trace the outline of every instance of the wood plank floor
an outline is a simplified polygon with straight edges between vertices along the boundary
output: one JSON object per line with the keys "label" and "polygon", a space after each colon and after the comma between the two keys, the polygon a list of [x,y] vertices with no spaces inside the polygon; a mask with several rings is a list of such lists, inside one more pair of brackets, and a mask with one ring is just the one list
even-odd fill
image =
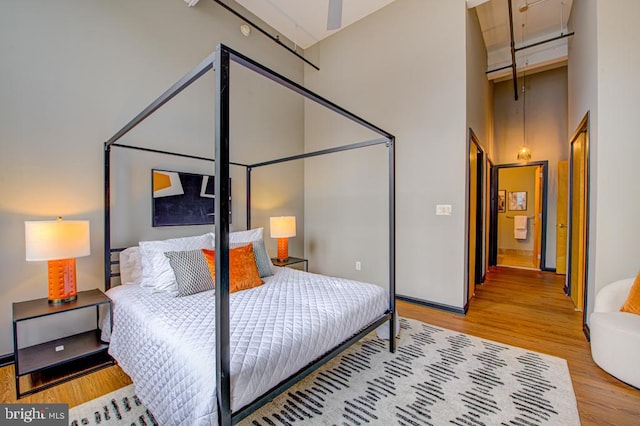
{"label": "wood plank floor", "polygon": [[[564,277],[550,273],[498,267],[491,270],[484,285],[478,287],[467,316],[447,313],[402,302],[397,303],[400,315],[488,339],[561,357],[568,361],[581,419],[583,425],[640,425],[640,391],[613,378],[596,366],[591,359],[589,348],[581,329],[581,313],[574,311],[570,299],[564,295],[562,289]],[[131,379],[118,367],[114,366],[19,400],[26,403],[61,402],[74,406],[129,384]],[[5,402],[16,402],[13,372],[13,366],[0,368],[0,401]]]}
{"label": "wood plank floor", "polygon": [[519,267],[539,270],[534,263],[532,256],[521,255],[515,254],[500,254],[500,252],[497,256],[497,264],[500,266],[504,266]]}

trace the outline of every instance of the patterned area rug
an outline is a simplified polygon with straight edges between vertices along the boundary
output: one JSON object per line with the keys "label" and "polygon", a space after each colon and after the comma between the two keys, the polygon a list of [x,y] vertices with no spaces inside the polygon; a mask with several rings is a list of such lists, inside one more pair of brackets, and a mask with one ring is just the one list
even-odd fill
{"label": "patterned area rug", "polygon": [[[566,360],[458,333],[413,320],[401,319],[401,330],[397,353],[388,352],[388,342],[376,338],[375,333],[363,340],[244,420],[241,425],[287,425],[291,424],[320,425],[444,425],[580,425],[579,416]],[[105,424],[104,415],[100,423],[93,423],[98,411],[117,405],[123,417],[118,422],[113,414],[107,423],[154,424],[153,417],[137,400],[130,386],[70,410],[70,419],[79,419],[77,424]],[[91,421],[84,423],[80,417]]]}
{"label": "patterned area rug", "polygon": [[97,425],[139,425],[143,426],[158,425],[154,417],[141,402],[135,394],[134,385],[130,385],[110,393],[72,408],[69,411],[70,426]]}

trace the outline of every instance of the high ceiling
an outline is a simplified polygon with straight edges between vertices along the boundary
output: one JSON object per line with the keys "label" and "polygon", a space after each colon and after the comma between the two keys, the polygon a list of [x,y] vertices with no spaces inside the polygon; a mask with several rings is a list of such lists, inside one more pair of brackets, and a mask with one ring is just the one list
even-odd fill
{"label": "high ceiling", "polygon": [[[327,21],[329,6],[329,0],[235,0],[240,4],[299,46],[304,50],[339,30],[327,30]],[[395,0],[342,0],[342,29],[385,6]]]}
{"label": "high ceiling", "polygon": [[[567,33],[567,24],[572,6],[573,0],[512,0],[514,39],[516,49],[537,42],[549,39]],[[479,20],[488,56],[488,70],[496,69],[511,63],[510,40],[510,31],[508,7],[508,0],[467,0],[468,7],[475,7]],[[535,69],[565,62],[568,52],[566,38],[518,52],[517,59],[518,69]],[[511,72],[507,70],[489,77],[498,78]]]}
{"label": "high ceiling", "polygon": [[[573,0],[467,0],[467,8],[476,10],[488,56],[488,71],[511,64],[508,2],[512,1],[513,9],[514,32],[516,48],[567,33],[567,25]],[[304,50],[323,39],[340,30],[327,30],[327,21],[330,0],[235,0],[258,17]],[[517,66],[519,70],[553,66],[566,61],[568,51],[566,38],[517,53]],[[393,2],[395,0],[343,0],[342,29]],[[493,79],[509,76],[510,70],[488,74]],[[184,0],[189,3],[197,3],[197,0]]]}

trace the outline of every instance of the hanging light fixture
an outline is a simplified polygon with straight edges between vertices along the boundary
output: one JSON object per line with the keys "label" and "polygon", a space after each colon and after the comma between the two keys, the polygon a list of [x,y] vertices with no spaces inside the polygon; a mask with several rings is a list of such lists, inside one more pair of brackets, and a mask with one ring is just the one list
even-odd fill
{"label": "hanging light fixture", "polygon": [[523,75],[523,84],[522,88],[523,94],[522,100],[523,99],[522,115],[523,119],[523,143],[522,147],[518,151],[517,160],[526,162],[530,160],[532,156],[531,152],[527,144],[526,123],[526,72]]}
{"label": "hanging light fixture", "polygon": [[[517,157],[517,161],[528,162],[532,157],[531,152],[527,144],[526,121],[526,71],[523,71],[523,80],[522,90],[523,94],[522,99],[523,104],[522,108],[523,126],[523,143],[522,147],[518,150]],[[523,22],[522,27],[522,42],[524,46],[524,35],[525,25]],[[526,66],[528,65],[528,61],[527,61],[524,69],[526,70]]]}

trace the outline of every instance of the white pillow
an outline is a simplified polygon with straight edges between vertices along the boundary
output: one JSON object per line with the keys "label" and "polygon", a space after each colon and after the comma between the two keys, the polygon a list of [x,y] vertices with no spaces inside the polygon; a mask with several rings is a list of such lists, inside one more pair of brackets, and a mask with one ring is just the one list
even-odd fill
{"label": "white pillow", "polygon": [[261,240],[263,239],[263,227],[244,231],[232,232],[229,235],[229,244],[238,243],[245,243]]}
{"label": "white pillow", "polygon": [[154,288],[154,292],[167,292],[177,294],[178,288],[176,278],[168,259],[164,253],[171,251],[182,251],[206,248],[207,249],[213,249],[213,241],[211,232],[203,235],[192,237],[178,238],[159,241],[141,241],[139,244],[142,260],[142,273],[143,273],[141,285],[144,287]]}
{"label": "white pillow", "polygon": [[142,280],[142,268],[140,247],[134,246],[126,249],[119,253],[119,264],[121,283],[124,284],[140,284]]}
{"label": "white pillow", "polygon": [[[263,238],[263,227],[244,231],[230,232],[229,235],[229,244],[240,243],[247,243],[264,239]],[[210,233],[214,246],[215,244],[215,233]]]}

